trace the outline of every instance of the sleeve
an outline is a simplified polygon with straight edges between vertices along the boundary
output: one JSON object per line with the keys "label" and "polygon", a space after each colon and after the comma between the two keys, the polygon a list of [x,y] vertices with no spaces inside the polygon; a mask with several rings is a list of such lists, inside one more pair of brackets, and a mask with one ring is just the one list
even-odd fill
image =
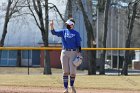
{"label": "sleeve", "polygon": [[51,32],[54,36],[55,35],[59,37],[62,37],[64,31],[62,30],[57,30],[59,31],[53,30],[51,30]]}

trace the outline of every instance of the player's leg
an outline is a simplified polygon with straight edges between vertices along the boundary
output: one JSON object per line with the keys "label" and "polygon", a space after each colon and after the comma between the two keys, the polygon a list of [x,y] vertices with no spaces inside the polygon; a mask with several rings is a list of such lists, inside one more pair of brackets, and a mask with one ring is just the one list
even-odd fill
{"label": "player's leg", "polygon": [[74,84],[76,75],[76,71],[77,67],[75,66],[74,65],[72,61],[74,60],[74,57],[75,59],[77,54],[76,51],[71,51],[71,55],[69,64],[70,66],[70,84],[72,91],[72,93],[76,93],[76,91],[74,87]]}
{"label": "player's leg", "polygon": [[68,64],[69,60],[69,59],[67,55],[67,51],[63,50],[62,50],[60,59],[61,61],[62,68],[63,72],[63,78],[64,90],[65,88],[64,93],[67,93],[68,91],[68,76],[70,72],[69,67],[69,62]]}

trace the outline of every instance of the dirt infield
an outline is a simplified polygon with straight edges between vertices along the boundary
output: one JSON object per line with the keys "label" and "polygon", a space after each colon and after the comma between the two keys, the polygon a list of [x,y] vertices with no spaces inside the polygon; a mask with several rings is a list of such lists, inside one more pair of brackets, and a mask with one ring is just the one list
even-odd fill
{"label": "dirt infield", "polygon": [[[44,87],[23,87],[9,86],[0,86],[0,93],[63,93],[63,89],[62,88],[58,88]],[[102,89],[77,89],[77,93],[140,93],[140,91],[125,90],[116,90]]]}

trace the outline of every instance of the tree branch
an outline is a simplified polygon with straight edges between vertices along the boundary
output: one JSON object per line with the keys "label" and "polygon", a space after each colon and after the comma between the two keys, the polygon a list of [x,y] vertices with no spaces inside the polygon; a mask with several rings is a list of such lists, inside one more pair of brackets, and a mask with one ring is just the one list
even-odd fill
{"label": "tree branch", "polygon": [[9,13],[9,17],[13,16],[11,15],[17,12],[15,9],[17,5],[17,3],[20,1],[18,0],[17,0],[14,5],[12,9],[11,10],[10,15]]}
{"label": "tree branch", "polygon": [[29,9],[32,14],[33,18],[34,18],[36,23],[39,28],[40,30],[41,28],[35,16],[33,11],[32,10],[30,6],[30,4],[29,0],[27,0],[28,5]]}
{"label": "tree branch", "polygon": [[37,14],[38,15],[39,15],[39,11],[35,2],[37,0],[32,0],[33,4],[33,6]]}
{"label": "tree branch", "polygon": [[40,23],[41,28],[43,28],[44,30],[44,27],[43,16],[41,4],[39,0],[37,0],[38,11],[38,15]]}
{"label": "tree branch", "polygon": [[11,17],[14,18],[25,15],[29,15],[33,16],[33,14],[31,13],[24,13],[17,15]]}
{"label": "tree branch", "polygon": [[55,5],[52,3],[47,3],[53,5],[51,8],[55,8],[63,22],[65,23],[65,20],[62,16],[62,15],[56,6],[57,5]]}

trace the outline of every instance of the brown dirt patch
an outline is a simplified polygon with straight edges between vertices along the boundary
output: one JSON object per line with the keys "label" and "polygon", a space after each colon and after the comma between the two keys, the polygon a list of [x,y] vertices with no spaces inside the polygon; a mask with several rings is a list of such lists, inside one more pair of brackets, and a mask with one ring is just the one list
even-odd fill
{"label": "brown dirt patch", "polygon": [[[0,86],[0,93],[63,93],[63,88],[58,88],[44,87],[23,87],[9,86]],[[140,93],[140,91],[125,90],[116,90],[102,89],[77,89],[77,93]]]}

